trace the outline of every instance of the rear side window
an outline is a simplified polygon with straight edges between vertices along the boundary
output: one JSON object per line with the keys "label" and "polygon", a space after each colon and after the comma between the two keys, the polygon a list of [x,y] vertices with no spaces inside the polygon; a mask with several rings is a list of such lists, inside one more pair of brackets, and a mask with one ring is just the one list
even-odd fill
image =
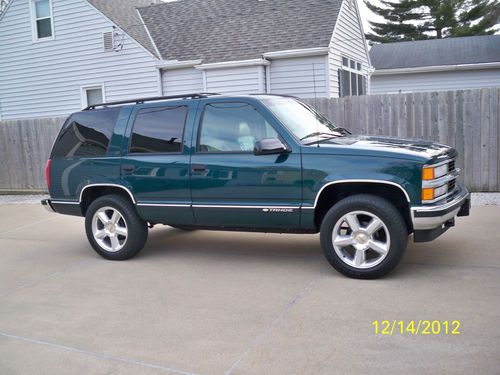
{"label": "rear side window", "polygon": [[105,155],[121,108],[107,108],[102,109],[84,111],[74,114],[66,121],[54,146],[51,157],[95,157]]}
{"label": "rear side window", "polygon": [[177,153],[182,151],[182,145],[184,128],[188,110],[186,106],[178,106],[174,107],[161,107],[147,108],[139,110],[135,119],[132,132],[129,153]]}

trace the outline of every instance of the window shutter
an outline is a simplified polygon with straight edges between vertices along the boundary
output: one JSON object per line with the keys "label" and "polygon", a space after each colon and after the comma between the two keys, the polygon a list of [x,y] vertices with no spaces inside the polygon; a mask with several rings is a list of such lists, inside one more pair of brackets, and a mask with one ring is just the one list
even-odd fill
{"label": "window shutter", "polygon": [[114,39],[113,32],[106,32],[102,34],[103,40],[103,48],[105,52],[110,52],[114,51]]}

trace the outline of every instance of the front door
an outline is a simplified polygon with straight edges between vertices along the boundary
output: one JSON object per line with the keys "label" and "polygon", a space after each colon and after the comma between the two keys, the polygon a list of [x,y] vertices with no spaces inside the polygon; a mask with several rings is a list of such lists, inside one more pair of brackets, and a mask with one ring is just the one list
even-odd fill
{"label": "front door", "polygon": [[189,147],[191,139],[190,128],[194,118],[195,106],[199,101],[189,101],[148,104],[136,107],[132,113],[127,133],[128,137],[128,153],[122,157],[122,177],[132,189],[136,200],[139,213],[148,221],[176,225],[190,225],[195,223],[191,207],[189,168],[190,151]]}
{"label": "front door", "polygon": [[301,171],[301,160],[299,152],[292,152],[276,155],[254,155],[253,151],[255,142],[267,138],[278,138],[283,139],[277,131],[272,116],[249,103],[241,102],[218,102],[207,102],[202,109],[199,122],[197,138],[191,161],[191,181],[193,210],[197,224],[207,226],[265,229],[292,230],[300,227],[300,209],[302,194]]}

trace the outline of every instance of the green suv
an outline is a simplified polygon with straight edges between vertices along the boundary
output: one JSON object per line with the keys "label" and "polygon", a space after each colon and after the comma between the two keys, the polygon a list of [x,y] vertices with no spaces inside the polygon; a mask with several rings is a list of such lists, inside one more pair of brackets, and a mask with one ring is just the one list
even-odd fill
{"label": "green suv", "polygon": [[58,213],[85,217],[85,227],[88,239],[94,250],[106,259],[123,260],[136,255],[145,245],[149,229],[158,223],[182,229],[201,229],[288,233],[320,233],[321,244],[327,259],[336,270],[352,278],[377,278],[396,267],[404,252],[410,234],[416,242],[431,241],[454,225],[455,216],[468,216],[470,207],[469,193],[457,180],[459,169],[455,167],[456,151],[451,147],[424,141],[351,135],[348,130],[336,126],[310,106],[293,97],[269,95],[226,96],[213,94],[192,94],[182,96],[153,98],[91,106],[70,116],[64,124],[55,142],[46,170],[47,182],[51,198],[41,201],[45,207]]}

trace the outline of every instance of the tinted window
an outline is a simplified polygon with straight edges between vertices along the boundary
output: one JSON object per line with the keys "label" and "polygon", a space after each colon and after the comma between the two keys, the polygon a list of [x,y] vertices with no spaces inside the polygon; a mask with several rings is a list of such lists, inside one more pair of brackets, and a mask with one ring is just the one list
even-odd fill
{"label": "tinted window", "polygon": [[167,153],[180,152],[182,148],[182,143],[184,127],[187,114],[187,107],[183,106],[177,107],[159,107],[143,109],[138,112],[134,123],[130,148],[130,153]]}
{"label": "tinted window", "polygon": [[268,138],[278,138],[278,134],[266,121],[263,117],[253,106],[242,103],[225,103],[223,104],[210,104],[205,107],[198,149],[199,151],[212,152],[252,152],[256,141]]}
{"label": "tinted window", "polygon": [[84,111],[74,114],[66,121],[55,144],[51,157],[90,157],[101,156],[106,153],[114,128],[117,119],[120,112],[120,108],[107,108],[94,110]]}

